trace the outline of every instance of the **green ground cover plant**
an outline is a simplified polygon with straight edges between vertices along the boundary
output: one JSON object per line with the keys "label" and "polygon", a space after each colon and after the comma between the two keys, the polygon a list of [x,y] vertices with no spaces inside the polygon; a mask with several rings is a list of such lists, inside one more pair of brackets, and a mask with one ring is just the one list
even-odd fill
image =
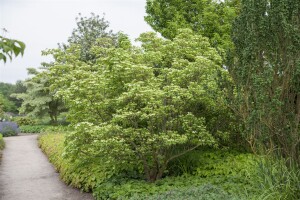
{"label": "green ground cover plant", "polygon": [[19,127],[21,133],[36,133],[53,132],[59,132],[72,130],[72,128],[67,126],[59,126],[43,125],[24,125]]}
{"label": "green ground cover plant", "polygon": [[40,133],[44,131],[47,127],[50,127],[46,125],[23,125],[21,126],[20,127],[20,132],[23,133]]}

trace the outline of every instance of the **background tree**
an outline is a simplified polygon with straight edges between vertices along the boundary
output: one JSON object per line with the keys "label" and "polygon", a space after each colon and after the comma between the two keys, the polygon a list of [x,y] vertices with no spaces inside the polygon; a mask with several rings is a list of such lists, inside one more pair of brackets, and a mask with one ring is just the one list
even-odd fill
{"label": "background tree", "polygon": [[145,17],[145,21],[156,31],[162,34],[166,38],[172,39],[176,36],[180,28],[188,28],[209,38],[212,46],[218,48],[219,52],[226,50],[232,49],[233,45],[230,36],[232,27],[232,23],[238,12],[239,0],[233,0],[217,1],[213,0],[192,0],[188,1],[168,0],[147,0],[146,9],[147,16]]}
{"label": "background tree", "polygon": [[[53,56],[55,62],[51,63],[43,63],[44,66],[49,69],[54,65],[61,64],[63,67],[65,63],[70,63],[73,59],[73,65],[66,67],[56,73],[60,73],[67,74],[76,69],[78,65],[81,65],[86,63],[90,64],[94,64],[99,57],[99,56],[103,56],[94,50],[96,46],[103,47],[107,47],[116,46],[118,42],[118,37],[122,35],[125,36],[125,35],[120,33],[114,34],[111,30],[107,30],[110,24],[103,18],[105,17],[100,18],[100,16],[93,13],[92,12],[90,17],[82,17],[80,13],[76,19],[77,23],[77,27],[73,30],[72,34],[68,39],[68,44],[59,44],[59,48],[55,49],[49,49],[42,52],[43,55],[48,55]],[[93,71],[93,68],[88,68],[87,71]],[[56,74],[61,76],[63,74]]]}
{"label": "background tree", "polygon": [[15,113],[18,112],[17,109],[16,105],[6,97],[2,94],[0,92],[0,103],[3,111],[6,112],[11,112]]}
{"label": "background tree", "polygon": [[237,95],[237,101],[240,108],[236,110],[241,116],[246,126],[246,135],[251,146],[256,151],[263,147],[269,150],[279,150],[282,156],[289,158],[300,163],[300,71],[300,2],[296,0],[243,0],[241,14],[237,19],[234,25],[234,33],[233,37],[236,48],[236,62],[230,67],[230,71],[236,83]]}
{"label": "background tree", "polygon": [[19,86],[21,85],[21,81],[17,81],[16,84],[4,83],[0,82],[0,94],[1,96],[0,101],[5,102],[4,104],[7,105],[3,107],[3,108],[5,112],[9,112],[18,113],[18,110],[17,110],[21,105],[21,100],[19,100],[10,96],[11,94],[16,93],[25,92],[24,90],[24,86]]}
{"label": "background tree", "polygon": [[29,116],[40,117],[44,116],[48,114],[50,117],[52,124],[57,124],[57,118],[60,113],[65,110],[64,104],[60,99],[54,98],[53,94],[48,87],[50,87],[49,78],[46,71],[39,72],[33,68],[29,68],[28,71],[29,75],[33,75],[35,76],[23,82],[23,84],[26,88],[26,93],[17,93],[10,95],[23,101],[20,109],[20,113],[28,114]]}
{"label": "background tree", "polygon": [[26,88],[23,84],[23,81],[19,80],[17,81],[16,82],[14,86],[14,89],[10,94],[11,101],[13,101],[17,108],[20,108],[22,104],[23,100],[22,102],[22,99],[18,99],[11,96],[11,94],[26,93],[27,89]]}
{"label": "background tree", "polygon": [[[24,55],[25,45],[23,42],[16,40],[11,39],[1,36],[0,37],[0,62],[2,59],[5,64],[7,60],[7,56],[11,61],[13,56],[18,56],[19,54]],[[0,106],[0,113],[3,113],[3,106],[4,105]],[[5,102],[7,102],[5,98],[3,100],[0,96],[0,101]],[[9,110],[11,110],[11,109],[15,111],[15,108],[14,108],[10,106]],[[5,29],[2,30],[6,31]]]}
{"label": "background tree", "polygon": [[13,84],[0,82],[0,94],[1,92],[4,96],[9,97],[11,93],[13,93],[15,89],[15,85]]}
{"label": "background tree", "polygon": [[79,16],[76,18],[77,26],[73,31],[71,36],[68,39],[68,44],[64,44],[60,45],[62,49],[66,49],[71,45],[78,45],[80,48],[80,60],[86,62],[90,61],[91,62],[95,60],[95,56],[96,55],[91,52],[91,47],[93,46],[97,39],[101,38],[105,38],[109,37],[114,39],[115,40],[117,39],[116,34],[114,34],[111,30],[107,30],[109,26],[108,20],[107,22],[104,18],[105,17],[100,18],[100,16],[93,13],[92,12],[90,17],[82,17],[80,13],[79,12]]}

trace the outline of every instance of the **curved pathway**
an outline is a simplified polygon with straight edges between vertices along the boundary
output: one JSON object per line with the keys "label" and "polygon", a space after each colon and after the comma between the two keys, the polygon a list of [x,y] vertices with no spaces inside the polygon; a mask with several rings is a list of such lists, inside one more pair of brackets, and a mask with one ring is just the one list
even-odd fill
{"label": "curved pathway", "polygon": [[65,185],[59,178],[58,174],[45,156],[38,147],[37,142],[37,135],[30,135],[28,136],[21,136],[5,138],[6,147],[3,152],[2,159],[0,166],[0,200],[92,200],[92,194],[82,193],[78,190]]}

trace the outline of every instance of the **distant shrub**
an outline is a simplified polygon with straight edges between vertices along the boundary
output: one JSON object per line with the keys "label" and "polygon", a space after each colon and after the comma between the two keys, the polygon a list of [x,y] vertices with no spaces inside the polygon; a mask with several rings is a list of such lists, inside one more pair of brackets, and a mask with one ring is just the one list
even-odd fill
{"label": "distant shrub", "polygon": [[14,122],[0,122],[0,132],[4,137],[11,136],[16,136],[20,131],[17,124]]}
{"label": "distant shrub", "polygon": [[36,124],[36,121],[33,119],[26,117],[15,117],[13,121],[17,123],[19,126],[28,125],[32,125]]}
{"label": "distant shrub", "polygon": [[0,150],[2,150],[3,149],[5,145],[2,134],[0,134]]}

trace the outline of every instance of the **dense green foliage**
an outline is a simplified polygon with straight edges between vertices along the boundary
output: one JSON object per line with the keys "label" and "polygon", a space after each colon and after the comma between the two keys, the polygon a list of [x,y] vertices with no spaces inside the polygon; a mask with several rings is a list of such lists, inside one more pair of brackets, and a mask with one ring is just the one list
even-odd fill
{"label": "dense green foliage", "polygon": [[[39,142],[43,150],[61,173],[62,179],[69,184],[92,192],[97,199],[261,199],[299,199],[300,123],[300,28],[300,2],[293,0],[253,0],[227,1],[202,0],[198,1],[148,0],[146,21],[165,38],[159,37],[153,32],[143,33],[136,41],[140,45],[134,46],[125,34],[119,33],[115,34],[108,30],[108,22],[94,14],[89,18],[78,16],[77,25],[67,43],[42,53],[54,56],[54,62],[46,64],[42,72],[36,72],[33,78],[25,82],[28,91],[18,97],[25,96],[22,109],[28,113],[34,112],[36,117],[40,111],[52,112],[49,102],[59,100],[67,107],[67,119],[71,125],[67,127],[55,127],[45,131],[65,134],[47,134],[40,137]],[[255,156],[246,152],[249,148],[259,155]],[[39,131],[37,127],[25,127],[30,131]],[[266,152],[268,156],[257,156]],[[233,41],[229,36],[232,30]],[[240,13],[233,24],[234,18]]]}
{"label": "dense green foliage", "polygon": [[249,143],[254,151],[258,151],[262,149],[279,151],[282,156],[300,164],[300,51],[300,1],[283,0],[279,1],[273,0],[261,0],[257,1],[245,0],[242,4],[241,14],[235,22],[233,39],[236,46],[236,51],[237,57],[235,63],[230,67],[230,71],[235,81],[236,85],[237,98],[235,103],[237,104],[236,111],[241,117],[246,126],[245,133]]}
{"label": "dense green foliage", "polygon": [[172,39],[177,35],[179,30],[183,28],[188,28],[204,36],[209,38],[212,46],[217,48],[223,55],[224,51],[234,48],[233,47],[230,34],[231,32],[232,23],[238,12],[239,2],[238,0],[227,0],[223,1],[207,0],[177,1],[179,0],[147,0],[146,11],[147,15],[144,20],[156,31],[162,34],[164,37]]}
{"label": "dense green foliage", "polygon": [[11,61],[13,57],[14,56],[18,56],[19,54],[23,55],[24,53],[25,48],[25,44],[22,42],[17,40],[11,39],[1,36],[0,37],[0,61],[3,60],[4,64],[7,60],[7,56]]}
{"label": "dense green foliage", "polygon": [[48,126],[44,125],[23,125],[19,127],[21,133],[40,133],[44,131]]}

